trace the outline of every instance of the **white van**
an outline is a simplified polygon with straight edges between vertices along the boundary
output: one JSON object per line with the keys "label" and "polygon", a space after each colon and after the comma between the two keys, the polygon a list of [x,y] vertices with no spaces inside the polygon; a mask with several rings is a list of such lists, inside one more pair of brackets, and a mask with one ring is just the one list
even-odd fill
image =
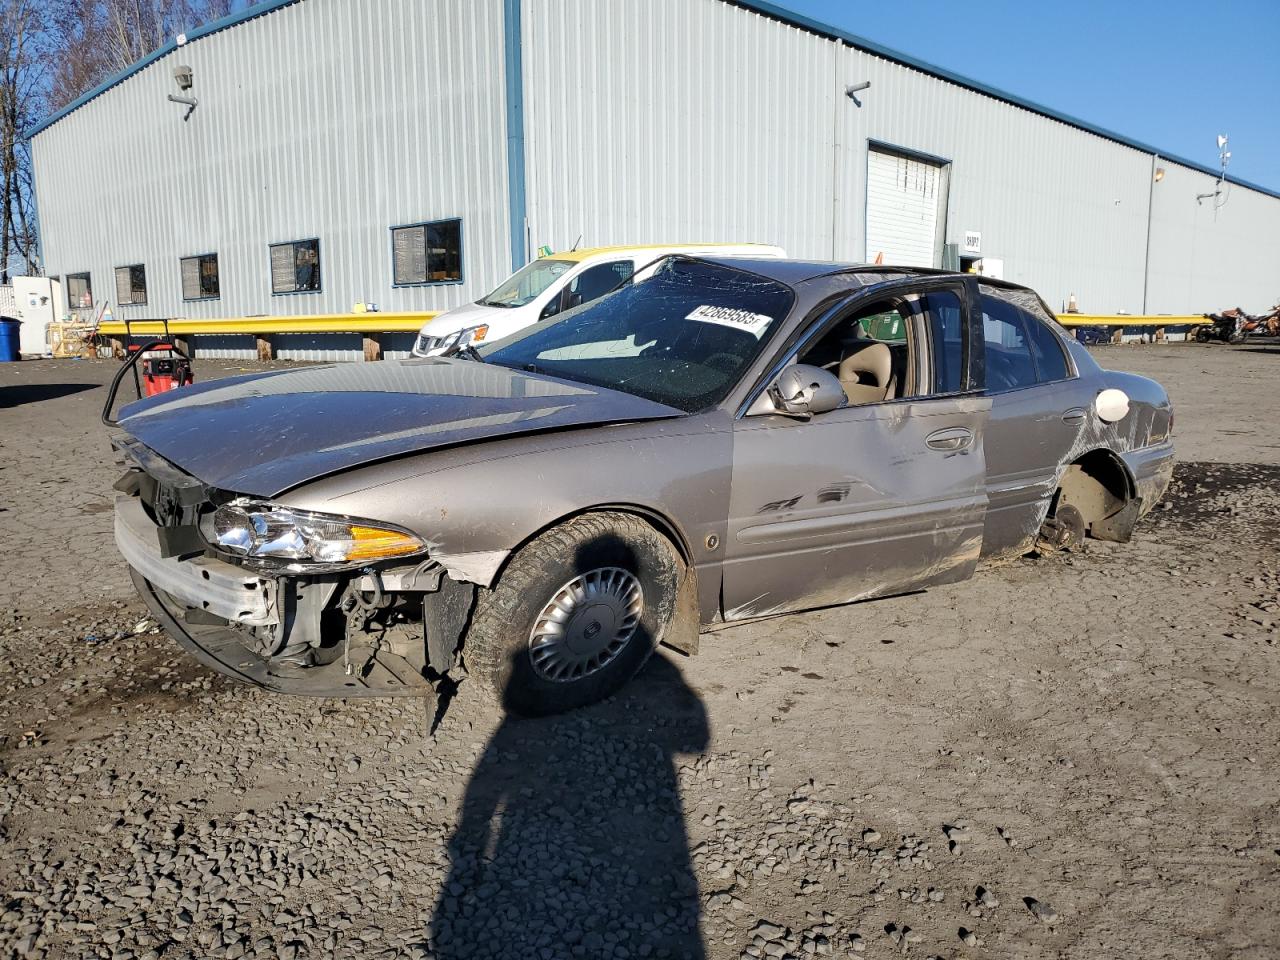
{"label": "white van", "polygon": [[760,244],[685,244],[677,245],[620,246],[576,250],[548,255],[530,262],[481,300],[443,312],[422,325],[412,355],[421,357],[437,355],[469,344],[500,339],[528,326],[604,295],[655,260],[671,255],[779,258],[787,256],[780,247]]}

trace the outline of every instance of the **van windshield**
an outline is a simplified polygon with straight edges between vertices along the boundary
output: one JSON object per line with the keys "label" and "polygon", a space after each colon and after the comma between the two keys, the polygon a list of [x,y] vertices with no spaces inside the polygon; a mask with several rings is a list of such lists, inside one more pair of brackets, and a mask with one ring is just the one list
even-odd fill
{"label": "van windshield", "polygon": [[479,349],[485,362],[630,393],[691,413],[704,410],[722,401],[758,356],[790,310],[795,296],[788,287],[759,275],[707,262],[676,257],[663,262],[649,277]]}
{"label": "van windshield", "polygon": [[563,260],[539,259],[530,263],[514,274],[496,289],[478,302],[484,305],[505,308],[513,308],[523,306],[534,300],[559,278],[575,266],[575,262]]}

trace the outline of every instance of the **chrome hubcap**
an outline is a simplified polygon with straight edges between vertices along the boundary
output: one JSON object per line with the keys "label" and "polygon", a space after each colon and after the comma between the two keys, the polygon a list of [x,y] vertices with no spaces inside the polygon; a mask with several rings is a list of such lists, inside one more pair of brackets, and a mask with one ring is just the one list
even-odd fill
{"label": "chrome hubcap", "polygon": [[574,578],[559,589],[537,617],[529,639],[529,654],[534,669],[544,679],[560,682],[576,680],[599,671],[619,655],[633,635],[643,610],[643,594],[638,578],[622,568],[608,567],[594,570]]}

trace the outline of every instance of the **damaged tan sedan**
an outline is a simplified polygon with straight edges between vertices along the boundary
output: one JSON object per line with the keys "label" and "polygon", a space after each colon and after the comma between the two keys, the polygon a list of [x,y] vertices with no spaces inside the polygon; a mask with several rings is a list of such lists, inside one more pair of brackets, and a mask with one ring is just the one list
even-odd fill
{"label": "damaged tan sedan", "polygon": [[170,633],[205,665],[270,690],[323,696],[424,695],[443,679],[486,689],[514,712],[540,714],[575,708],[609,695],[635,674],[660,642],[692,654],[702,625],[883,596],[965,579],[982,559],[1095,537],[1123,541],[1164,492],[1172,471],[1172,411],[1165,391],[1150,379],[1102,370],[1029,289],[973,276],[795,261],[672,257],[599,300],[491,344],[448,357],[309,368],[213,381],[126,407],[113,442],[130,469],[117,485],[116,538],[142,596]]}

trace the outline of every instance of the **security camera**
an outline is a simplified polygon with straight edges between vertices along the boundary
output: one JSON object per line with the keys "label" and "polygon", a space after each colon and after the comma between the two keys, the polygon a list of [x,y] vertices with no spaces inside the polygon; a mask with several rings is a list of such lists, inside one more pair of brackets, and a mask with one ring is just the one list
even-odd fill
{"label": "security camera", "polygon": [[186,65],[180,65],[175,67],[173,73],[175,81],[180,90],[185,91],[191,89],[193,82],[193,72],[191,67]]}

